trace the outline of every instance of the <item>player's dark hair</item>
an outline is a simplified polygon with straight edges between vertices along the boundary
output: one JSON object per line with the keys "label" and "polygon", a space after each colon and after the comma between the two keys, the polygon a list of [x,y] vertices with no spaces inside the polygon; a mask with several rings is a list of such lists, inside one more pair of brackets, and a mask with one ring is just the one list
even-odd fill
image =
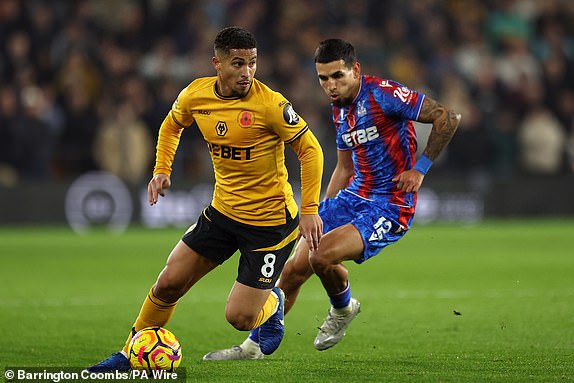
{"label": "player's dark hair", "polygon": [[257,48],[257,43],[254,35],[250,32],[242,28],[234,26],[228,27],[221,30],[217,35],[214,42],[214,51],[220,51],[226,54],[232,49],[250,49]]}
{"label": "player's dark hair", "polygon": [[319,46],[315,52],[314,59],[315,63],[322,63],[322,64],[340,60],[342,59],[347,67],[352,67],[357,61],[355,50],[352,44],[342,39],[328,39],[320,42]]}

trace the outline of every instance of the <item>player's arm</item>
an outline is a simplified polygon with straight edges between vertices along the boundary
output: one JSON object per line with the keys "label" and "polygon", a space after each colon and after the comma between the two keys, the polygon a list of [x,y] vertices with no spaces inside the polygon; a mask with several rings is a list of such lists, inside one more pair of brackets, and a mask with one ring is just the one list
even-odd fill
{"label": "player's arm", "polygon": [[447,108],[430,98],[426,97],[422,105],[417,121],[424,123],[432,123],[432,128],[425,148],[423,154],[433,162],[448,144],[451,140],[457,129],[462,115]]}
{"label": "player's arm", "polygon": [[184,126],[176,121],[171,110],[162,123],[159,130],[158,136],[158,140],[156,148],[156,159],[152,178],[148,184],[148,198],[150,205],[156,204],[160,195],[165,196],[165,190],[171,186],[170,176],[172,171],[172,166],[174,158]]}
{"label": "player's arm", "polygon": [[317,250],[322,233],[323,226],[322,221],[318,214],[318,210],[324,161],[322,148],[313,133],[308,128],[307,131],[294,140],[288,143],[295,152],[300,162],[301,170],[301,182],[300,233],[306,240],[309,246],[312,251]]}
{"label": "player's arm", "polygon": [[352,150],[338,150],[337,153],[338,160],[328,185],[325,197],[328,198],[334,198],[338,192],[348,186],[350,179],[354,174],[354,168],[352,158]]}
{"label": "player's arm", "polygon": [[448,144],[451,140],[458,127],[461,117],[460,113],[456,113],[430,98],[425,97],[417,121],[425,123],[432,123],[431,131],[425,148],[422,155],[417,161],[414,168],[400,174],[393,179],[397,184],[398,188],[406,192],[417,192],[421,185],[424,177],[432,164]]}

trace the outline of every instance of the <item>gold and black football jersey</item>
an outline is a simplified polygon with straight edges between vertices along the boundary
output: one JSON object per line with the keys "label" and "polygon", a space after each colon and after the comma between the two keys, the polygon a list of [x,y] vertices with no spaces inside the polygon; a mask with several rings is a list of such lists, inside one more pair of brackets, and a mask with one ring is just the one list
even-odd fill
{"label": "gold and black football jersey", "polygon": [[216,92],[216,77],[198,78],[181,91],[160,128],[154,174],[163,173],[170,175],[172,163],[182,130],[195,122],[204,137],[211,155],[215,176],[215,185],[212,205],[219,211],[237,221],[258,226],[273,226],[285,223],[287,211],[293,218],[297,213],[297,207],[288,178],[284,155],[284,144],[292,144],[301,162],[302,190],[301,212],[305,214],[317,214],[322,174],[323,158],[321,147],[303,119],[297,115],[290,103],[279,93],[272,90],[254,78],[251,88],[246,96],[225,98]]}

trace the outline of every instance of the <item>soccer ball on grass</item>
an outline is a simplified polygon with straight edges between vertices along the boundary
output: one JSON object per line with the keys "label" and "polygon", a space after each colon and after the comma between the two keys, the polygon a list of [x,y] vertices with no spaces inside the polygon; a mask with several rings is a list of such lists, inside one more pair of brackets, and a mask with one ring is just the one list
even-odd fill
{"label": "soccer ball on grass", "polygon": [[128,351],[128,357],[131,367],[136,370],[145,370],[149,372],[153,370],[164,370],[172,372],[175,371],[181,362],[182,356],[180,343],[172,332],[162,327],[149,327],[141,330],[134,335],[130,343]]}

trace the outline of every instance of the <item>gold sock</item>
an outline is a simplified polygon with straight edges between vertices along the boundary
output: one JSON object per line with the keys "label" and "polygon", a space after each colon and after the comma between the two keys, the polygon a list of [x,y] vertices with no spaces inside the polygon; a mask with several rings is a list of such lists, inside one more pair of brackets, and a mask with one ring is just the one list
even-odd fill
{"label": "gold sock", "polygon": [[253,329],[258,327],[262,324],[266,322],[275,312],[279,301],[275,293],[270,293],[267,299],[258,315],[256,320],[252,328]]}
{"label": "gold sock", "polygon": [[154,295],[152,286],[142,306],[139,314],[127,339],[123,350],[127,353],[132,337],[140,330],[147,327],[158,326],[163,326],[168,323],[175,309],[177,302],[173,303],[168,303],[163,301]]}

